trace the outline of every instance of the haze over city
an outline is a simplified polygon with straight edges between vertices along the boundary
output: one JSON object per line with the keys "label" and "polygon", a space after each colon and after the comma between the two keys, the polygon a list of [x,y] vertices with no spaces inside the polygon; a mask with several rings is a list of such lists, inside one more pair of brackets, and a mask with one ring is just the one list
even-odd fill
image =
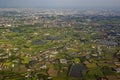
{"label": "haze over city", "polygon": [[96,8],[105,9],[103,8],[112,9],[110,8],[115,9],[119,9],[120,5],[118,4],[120,4],[120,0],[0,0],[0,7],[6,7],[4,8],[8,7],[6,8],[14,7],[18,7],[22,8],[20,7],[29,8],[27,7],[32,8],[78,8],[76,9],[85,8]]}

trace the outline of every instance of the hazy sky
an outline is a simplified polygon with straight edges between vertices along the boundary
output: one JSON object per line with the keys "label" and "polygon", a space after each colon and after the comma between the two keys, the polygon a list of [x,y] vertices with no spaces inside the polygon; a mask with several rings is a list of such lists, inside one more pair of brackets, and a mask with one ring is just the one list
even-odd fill
{"label": "hazy sky", "polygon": [[120,0],[0,0],[0,7],[33,7],[48,8],[120,8]]}

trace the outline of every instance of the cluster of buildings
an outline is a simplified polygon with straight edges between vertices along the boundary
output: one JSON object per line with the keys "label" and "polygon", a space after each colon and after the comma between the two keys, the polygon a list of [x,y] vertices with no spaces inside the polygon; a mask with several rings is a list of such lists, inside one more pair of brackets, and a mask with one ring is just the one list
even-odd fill
{"label": "cluster of buildings", "polygon": [[[1,31],[5,31],[4,29],[8,28],[6,32],[8,33],[1,32],[3,37],[6,41],[13,37],[13,36],[17,36],[18,37],[13,39],[25,38],[26,42],[29,45],[20,44],[24,47],[21,48],[21,46],[17,44],[13,45],[11,44],[4,45],[6,44],[2,43],[2,38],[0,44],[3,44],[4,46],[0,45],[1,50],[0,51],[0,70],[7,70],[16,72],[25,73],[25,78],[29,78],[36,77],[37,75],[38,80],[40,80],[46,77],[50,80],[55,77],[60,75],[60,73],[65,73],[68,77],[72,77],[84,79],[84,75],[89,75],[89,74],[92,70],[94,68],[99,70],[100,67],[105,67],[102,65],[110,65],[106,67],[115,73],[120,73],[120,51],[116,52],[112,51],[112,49],[116,51],[117,51],[120,43],[119,41],[120,39],[120,29],[119,31],[120,24],[103,24],[99,22],[99,20],[104,19],[108,19],[110,20],[114,18],[109,18],[109,16],[116,17],[116,16],[120,16],[119,13],[115,13],[110,11],[83,11],[83,12],[75,10],[57,10],[51,9],[53,10],[35,9],[13,9],[15,8],[8,9],[4,8],[6,9],[0,9],[0,27]],[[17,32],[15,32],[11,30],[17,27],[21,28],[26,26],[39,27],[43,27],[38,29],[46,28],[46,31],[41,32],[39,31],[34,32],[33,28],[29,31],[24,32],[25,34],[26,35],[20,34],[22,35],[18,36],[19,32],[17,34],[13,34]],[[47,41],[55,44],[56,47],[52,47],[47,50],[42,51],[38,52],[37,51],[33,52],[34,54],[27,53],[27,49],[29,51],[36,47],[38,50],[38,47],[42,48],[45,46],[37,46],[39,45],[43,45],[47,44],[49,47],[50,45],[48,44],[43,41]],[[63,28],[58,35],[53,36],[46,32],[49,27],[55,29],[53,28],[58,27]],[[105,76],[105,75],[101,77],[98,73],[93,73],[94,77],[98,80],[108,80],[109,77]],[[42,36],[44,40],[40,41],[40,40],[35,38],[39,37],[37,36]],[[27,39],[28,35],[30,35],[29,42]],[[107,61],[107,59],[110,60],[109,59],[113,60],[113,63],[112,61]],[[55,36],[61,36],[59,37],[63,39],[60,39]],[[9,33],[13,33],[12,36],[9,35]],[[102,70],[99,72],[104,73]],[[64,31],[64,28],[66,28],[66,31]],[[26,28],[22,30],[25,31]],[[59,45],[63,45],[61,46],[59,48]],[[26,48],[26,54],[25,52],[24,54],[25,50]],[[32,37],[30,34],[33,34]],[[32,32],[29,34],[28,32]],[[37,40],[31,40],[35,39]],[[109,56],[108,55],[110,55],[110,59]],[[60,28],[55,28],[58,29]],[[74,32],[69,32],[72,31]],[[22,50],[24,51],[19,51]]]}

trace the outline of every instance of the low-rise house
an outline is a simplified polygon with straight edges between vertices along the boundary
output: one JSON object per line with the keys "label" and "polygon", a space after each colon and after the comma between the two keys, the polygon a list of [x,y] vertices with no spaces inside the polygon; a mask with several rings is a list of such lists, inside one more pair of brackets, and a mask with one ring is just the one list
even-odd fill
{"label": "low-rise house", "polygon": [[67,64],[67,60],[65,59],[61,59],[59,60],[61,64]]}
{"label": "low-rise house", "polygon": [[120,66],[120,62],[115,62],[113,63],[117,66]]}
{"label": "low-rise house", "polygon": [[120,73],[120,68],[113,68],[112,70],[116,72],[116,73]]}
{"label": "low-rise house", "polygon": [[46,64],[43,65],[39,68],[43,69],[47,69],[47,68]]}

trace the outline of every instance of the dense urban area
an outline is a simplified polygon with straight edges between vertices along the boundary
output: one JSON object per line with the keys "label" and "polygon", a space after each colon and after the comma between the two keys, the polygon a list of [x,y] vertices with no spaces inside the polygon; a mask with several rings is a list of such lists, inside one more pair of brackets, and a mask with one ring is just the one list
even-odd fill
{"label": "dense urban area", "polygon": [[120,11],[108,10],[83,10],[61,9],[45,9],[15,8],[0,8],[0,80],[120,80]]}

